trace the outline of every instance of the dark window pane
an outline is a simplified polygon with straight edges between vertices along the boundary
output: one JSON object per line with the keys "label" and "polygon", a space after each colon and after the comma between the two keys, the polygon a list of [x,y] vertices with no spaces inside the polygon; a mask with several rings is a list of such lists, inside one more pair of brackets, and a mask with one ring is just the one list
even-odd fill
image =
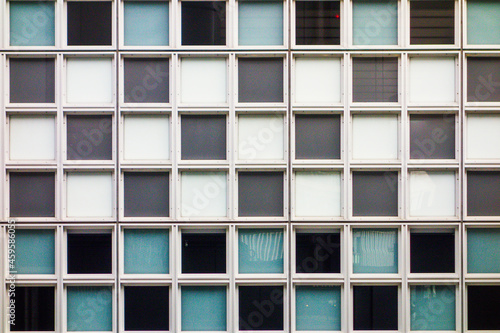
{"label": "dark window pane", "polygon": [[467,298],[468,304],[467,303],[468,311],[468,330],[487,330],[496,331],[500,330],[500,286],[494,285],[487,286],[468,286],[467,290],[468,292]]}
{"label": "dark window pane", "polygon": [[238,58],[238,102],[283,102],[283,58]]}
{"label": "dark window pane", "polygon": [[210,160],[226,160],[226,116],[222,115],[181,115],[181,153],[182,159],[193,160],[203,159]]}
{"label": "dark window pane", "polygon": [[92,233],[67,233],[67,247],[68,265],[67,270],[69,274],[108,274],[112,272],[111,264],[112,265],[111,233],[102,234]]}
{"label": "dark window pane", "polygon": [[283,216],[283,172],[240,172],[238,175],[238,202],[239,216]]}
{"label": "dark window pane", "polygon": [[68,15],[67,13],[68,35],[68,45],[111,45],[112,30],[111,26],[112,2],[104,1],[99,2],[95,1],[68,1],[67,5]]}
{"label": "dark window pane", "polygon": [[182,233],[182,273],[226,273],[226,233]]}
{"label": "dark window pane", "polygon": [[455,159],[455,115],[416,115],[410,115],[410,159]]}
{"label": "dark window pane", "polygon": [[283,304],[283,287],[279,286],[239,286],[239,329],[243,331],[253,330],[283,330],[284,325]]}
{"label": "dark window pane", "polygon": [[469,171],[467,174],[467,214],[470,216],[495,216],[500,215],[500,172],[496,171]]}
{"label": "dark window pane", "polygon": [[296,150],[295,157],[298,159],[340,159],[340,115],[297,115],[295,119],[295,137]]}
{"label": "dark window pane", "polygon": [[398,216],[398,172],[388,171],[386,172],[353,172],[353,216]]}
{"label": "dark window pane", "polygon": [[124,286],[125,297],[124,304],[125,330],[135,331],[144,330],[169,330],[169,288],[166,286]]}
{"label": "dark window pane", "polygon": [[454,233],[443,233],[421,232],[412,232],[411,235],[410,251],[411,269],[411,273],[455,273],[455,237]]}
{"label": "dark window pane", "polygon": [[112,120],[111,116],[92,116],[87,115],[83,116],[67,116],[67,160],[112,160]]}
{"label": "dark window pane", "polygon": [[181,3],[182,9],[182,45],[226,45],[226,1],[184,1]]}
{"label": "dark window pane", "polygon": [[296,233],[296,273],[340,273],[340,233],[305,233]]}
{"label": "dark window pane", "polygon": [[353,286],[354,318],[354,330],[398,330],[398,286]]}
{"label": "dark window pane", "polygon": [[169,217],[169,172],[124,172],[124,215],[127,217]]}
{"label": "dark window pane", "polygon": [[10,103],[54,103],[55,99],[55,60],[50,58],[29,59],[21,58],[9,58],[10,74]]}
{"label": "dark window pane", "polygon": [[455,12],[454,7],[455,1],[450,1],[439,0],[435,1],[410,1],[410,44],[454,44],[454,14]]}
{"label": "dark window pane", "polygon": [[296,45],[340,45],[340,1],[296,1]]}
{"label": "dark window pane", "polygon": [[394,57],[384,57],[364,58],[359,57],[353,59],[353,102],[398,102],[398,59]]}
{"label": "dark window pane", "polygon": [[500,102],[500,57],[467,57],[467,98],[469,102]]}
{"label": "dark window pane", "polygon": [[55,217],[55,173],[46,172],[29,172],[17,173],[9,172],[10,192],[10,216],[15,217]]}
{"label": "dark window pane", "polygon": [[10,299],[15,302],[15,325],[10,324],[10,331],[55,331],[55,287],[32,287],[16,286],[14,295]]}
{"label": "dark window pane", "polygon": [[126,58],[124,61],[124,101],[128,103],[169,103],[169,60],[166,58]]}

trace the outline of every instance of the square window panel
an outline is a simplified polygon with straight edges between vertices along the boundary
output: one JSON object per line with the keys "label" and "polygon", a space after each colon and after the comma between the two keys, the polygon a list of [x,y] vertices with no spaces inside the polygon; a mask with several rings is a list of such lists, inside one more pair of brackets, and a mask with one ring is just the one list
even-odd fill
{"label": "square window panel", "polygon": [[297,114],[295,117],[295,159],[340,159],[341,143],[341,117],[338,115],[313,115]]}
{"label": "square window panel", "polygon": [[238,58],[238,102],[243,103],[265,103],[269,102],[280,103],[284,102],[283,81],[283,58]]}
{"label": "square window panel", "polygon": [[297,286],[295,294],[296,298],[296,329],[299,331],[341,331],[341,291],[339,286]]}
{"label": "square window panel", "polygon": [[297,57],[295,61],[295,102],[303,104],[332,104],[341,102],[341,69],[341,58],[321,57],[322,58],[302,57]]}
{"label": "square window panel", "polygon": [[413,331],[454,331],[456,328],[456,305],[455,286],[447,285],[417,285],[410,287],[410,307],[411,329]]}
{"label": "square window panel", "polygon": [[398,58],[394,57],[356,57],[352,59],[353,65],[353,102],[398,102],[398,97],[399,93],[398,86]]}
{"label": "square window panel", "polygon": [[[192,58],[183,58],[180,60],[181,64],[181,103],[196,104],[212,103],[219,104],[223,104],[227,102],[227,67],[226,58],[200,58],[194,57]],[[193,3],[191,1],[187,3]]]}
{"label": "square window panel", "polygon": [[322,217],[341,216],[341,172],[314,171],[295,172],[295,215],[299,216]]}
{"label": "square window panel", "polygon": [[455,159],[455,114],[444,114],[440,115],[434,114],[410,114],[410,159]]}
{"label": "square window panel", "polygon": [[455,273],[455,233],[452,231],[438,232],[440,231],[420,231],[416,230],[411,232],[410,237],[410,251],[411,273]]}
{"label": "square window panel", "polygon": [[151,331],[169,331],[169,286],[124,286],[124,327],[126,331],[140,331],[144,330]]}
{"label": "square window panel", "polygon": [[477,114],[473,113],[467,115],[467,147],[467,158],[480,160],[483,159],[500,159],[500,114]]}
{"label": "square window panel", "polygon": [[372,160],[376,159],[383,160],[394,160],[398,159],[399,147],[398,143],[399,133],[399,121],[397,115],[352,115],[352,133],[353,138],[352,149],[352,153],[353,159],[366,160]]}
{"label": "square window panel", "polygon": [[90,232],[86,233],[68,232],[67,237],[67,270],[68,274],[112,274],[112,236],[111,232],[105,233]]}
{"label": "square window panel", "polygon": [[67,286],[67,331],[112,331],[113,323],[113,296],[112,288],[107,286]]}
{"label": "square window panel", "polygon": [[456,76],[455,74],[456,66],[454,57],[412,57],[410,60],[410,103],[430,104],[439,103],[453,103],[457,100],[456,91]]}
{"label": "square window panel", "polygon": [[169,172],[124,172],[124,217],[169,217]]}
{"label": "square window panel", "polygon": [[109,217],[113,216],[113,177],[111,173],[105,172],[87,172],[83,173],[71,172],[66,175],[67,179],[66,184],[66,213],[67,217]]}
{"label": "square window panel", "polygon": [[182,17],[181,15],[182,27],[182,45],[226,45],[226,1],[182,1],[181,5]]}
{"label": "square window panel", "polygon": [[124,1],[124,44],[127,46],[165,46],[169,45],[169,2],[165,1]]}
{"label": "square window panel", "polygon": [[27,331],[55,331],[55,287],[47,286],[17,286],[16,284],[15,290],[12,294],[10,300],[15,306],[15,320],[11,321],[15,324],[10,326],[10,332]]}
{"label": "square window panel", "polygon": [[354,330],[390,330],[394,331],[398,330],[398,286],[353,286],[353,312]]}
{"label": "square window panel", "polygon": [[398,2],[394,0],[371,1],[363,0],[353,1],[353,45],[398,45]]}
{"label": "square window panel", "polygon": [[456,174],[452,171],[409,171],[409,183],[410,191],[409,195],[410,207],[410,216],[418,217],[431,216],[446,216],[451,217],[456,215]]}
{"label": "square window panel", "polygon": [[341,249],[340,232],[307,231],[303,232],[297,232],[296,237],[296,273],[341,273],[341,268],[340,262],[341,258]]}
{"label": "square window panel", "polygon": [[227,327],[227,288],[224,286],[181,286],[181,331],[226,331]]}
{"label": "square window panel", "polygon": [[340,45],[340,1],[320,0],[318,1],[296,1],[295,5],[296,21],[296,45]]}
{"label": "square window panel", "polygon": [[[283,304],[284,292],[282,286],[238,286],[239,314],[239,331],[282,331],[284,328],[284,308]],[[265,315],[263,315],[263,303],[266,306]]]}
{"label": "square window panel", "polygon": [[9,58],[10,78],[10,103],[55,103],[55,59],[51,58]]}
{"label": "square window panel", "polygon": [[169,58],[124,58],[124,99],[125,103],[169,103]]}
{"label": "square window panel", "polygon": [[500,215],[500,171],[467,171],[467,216],[496,216]]}
{"label": "square window panel", "polygon": [[500,285],[471,285],[467,287],[467,316],[468,330],[485,330],[496,331],[500,330],[500,316],[498,315],[500,312]]}
{"label": "square window panel", "polygon": [[67,1],[67,44],[70,46],[103,46],[112,44],[112,1]]}
{"label": "square window panel", "polygon": [[112,146],[113,142],[112,135],[112,116],[85,115],[85,116],[68,115],[66,120],[67,122],[67,160],[112,160]]}
{"label": "square window panel", "polygon": [[500,229],[494,228],[467,228],[467,273],[500,273]]}
{"label": "square window panel", "polygon": [[223,217],[227,216],[227,172],[199,172],[182,172],[180,177],[181,179],[181,216],[186,217]]}
{"label": "square window panel", "polygon": [[271,273],[280,274],[284,272],[284,235],[282,229],[238,229],[238,271],[240,274],[265,273]]}
{"label": "square window panel", "polygon": [[412,0],[410,3],[410,44],[414,45],[427,44],[455,44],[455,0],[444,0],[424,1]]}
{"label": "square window panel", "polygon": [[124,229],[124,274],[169,274],[169,231],[166,229]]}
{"label": "square window panel", "polygon": [[467,102],[500,102],[500,57],[467,57]]}
{"label": "square window panel", "polygon": [[170,159],[170,120],[168,115],[125,115],[124,122],[123,156],[125,160],[166,160]]}
{"label": "square window panel", "polygon": [[238,159],[243,160],[284,160],[284,117],[280,115],[238,115]]}
{"label": "square window panel", "polygon": [[54,116],[40,115],[11,115],[9,118],[9,156],[11,160],[55,160],[56,134],[56,125]]}
{"label": "square window panel", "polygon": [[12,217],[55,217],[55,173],[51,172],[9,172],[10,204],[9,215]]}
{"label": "square window panel", "polygon": [[500,16],[500,2],[493,0],[467,0],[467,43],[472,44],[487,45],[500,44],[500,20],[498,19]]}
{"label": "square window panel", "polygon": [[353,273],[387,273],[391,274],[398,273],[398,231],[395,229],[353,229]]}
{"label": "square window panel", "polygon": [[29,1],[8,1],[10,15],[9,19],[10,23],[10,46],[55,46],[55,1],[39,1],[35,2]]}
{"label": "square window panel", "polygon": [[268,1],[264,2],[256,1],[242,1],[238,3],[238,45],[283,45],[283,2],[279,1]]}
{"label": "square window panel", "polygon": [[84,58],[72,57],[67,59],[66,66],[66,102],[78,104],[87,103],[112,103],[114,97],[113,82],[113,63],[111,58]]}
{"label": "square window panel", "polygon": [[238,215],[242,217],[249,216],[283,216],[284,212],[284,195],[283,172],[238,172]]}
{"label": "square window panel", "polygon": [[226,273],[226,233],[223,231],[214,230],[214,232],[206,233],[186,231],[182,232],[182,273]]}
{"label": "square window panel", "polygon": [[227,148],[226,145],[226,125],[227,120],[225,115],[181,115],[181,158],[185,160],[225,160]]}
{"label": "square window panel", "polygon": [[353,216],[398,216],[398,179],[399,177],[397,172],[393,171],[378,172],[378,171],[369,172],[353,172]]}
{"label": "square window panel", "polygon": [[11,271],[17,272],[16,274],[55,274],[55,233],[53,229],[15,229],[15,264]]}

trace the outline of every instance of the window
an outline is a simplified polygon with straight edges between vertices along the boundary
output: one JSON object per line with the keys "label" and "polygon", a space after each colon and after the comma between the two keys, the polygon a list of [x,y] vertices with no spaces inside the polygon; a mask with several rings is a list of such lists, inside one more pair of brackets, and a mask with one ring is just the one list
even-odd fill
{"label": "window", "polygon": [[113,181],[111,172],[69,172],[66,176],[66,213],[67,217],[113,217]]}
{"label": "window", "polygon": [[55,117],[50,115],[9,115],[9,156],[11,160],[55,160],[56,136],[56,130]]}
{"label": "window", "polygon": [[398,286],[353,286],[354,322],[354,330],[398,330]]}
{"label": "window", "polygon": [[[225,58],[183,58],[179,61],[181,62],[181,103],[198,104],[219,104],[227,102],[227,66]],[[190,0],[188,3],[192,3]]]}
{"label": "window", "polygon": [[455,64],[455,58],[451,57],[412,57],[410,60],[410,103],[417,103],[434,104],[439,103],[452,103],[456,101]]}
{"label": "window", "polygon": [[398,173],[393,171],[363,171],[361,172],[353,172],[353,216],[398,216]]}
{"label": "window", "polygon": [[416,285],[410,287],[410,302],[411,330],[420,331],[439,331],[443,330],[452,331],[456,330],[456,324],[455,313],[456,309],[455,292],[455,286],[447,285]]}
{"label": "window", "polygon": [[466,150],[468,159],[474,159],[478,160],[485,159],[500,159],[500,145],[492,143],[500,142],[500,114],[474,114],[468,114],[466,118],[467,134]]}
{"label": "window", "polygon": [[169,103],[169,58],[124,58],[124,101],[127,103]]}
{"label": "window", "polygon": [[484,44],[488,45],[495,44],[500,44],[500,22],[498,18],[500,14],[500,3],[493,0],[467,0],[467,40],[468,44]]}
{"label": "window", "polygon": [[500,298],[500,286],[496,285],[469,285],[467,288],[467,311],[468,315],[467,319],[468,325],[467,330],[490,330],[494,331],[500,329],[500,318],[497,313],[500,313],[500,304],[498,301]]}
{"label": "window", "polygon": [[123,149],[123,156],[125,160],[166,160],[170,159],[170,123],[169,116],[160,114],[152,115],[125,115],[123,128],[124,132]]}
{"label": "window", "polygon": [[124,44],[127,46],[165,46],[169,45],[169,2],[165,1],[124,1]]}
{"label": "window", "polygon": [[240,1],[238,4],[238,41],[239,45],[283,45],[283,2],[279,1],[259,2],[261,1]]}
{"label": "window", "polygon": [[169,274],[169,231],[166,229],[124,229],[124,274]]}
{"label": "window", "polygon": [[341,256],[341,249],[340,232],[333,232],[316,230],[312,231],[307,230],[305,231],[298,231],[296,234],[296,273],[341,273],[341,268],[340,264]]}
{"label": "window", "polygon": [[399,135],[398,131],[399,123],[397,115],[367,115],[356,114],[352,116],[352,132],[353,140],[352,155],[353,159],[366,160],[372,160],[376,159],[385,160],[394,160],[398,159],[399,151],[398,139]]}
{"label": "window", "polygon": [[53,229],[16,229],[15,236],[15,245],[16,249],[15,256],[15,264],[11,271],[17,272],[16,274],[55,274],[55,234]]}
{"label": "window", "polygon": [[113,323],[113,311],[112,288],[107,286],[67,286],[67,331],[112,331]]}
{"label": "window", "polygon": [[455,159],[455,114],[450,114],[434,115],[432,114],[410,114],[410,159]]}
{"label": "window", "polygon": [[71,46],[103,46],[112,44],[112,2],[104,1],[67,1],[67,44]]}
{"label": "window", "polygon": [[10,76],[10,103],[54,103],[55,99],[55,59],[51,58],[9,58]]}
{"label": "window", "polygon": [[10,324],[10,331],[55,331],[55,288],[50,286],[15,286],[15,292],[11,294],[10,302],[14,302],[16,314],[15,318],[14,325]]}
{"label": "window", "polygon": [[353,45],[398,45],[398,2],[394,0],[386,0],[373,2],[365,0],[355,0],[353,3]]}
{"label": "window", "polygon": [[[284,313],[283,300],[284,294],[283,287],[279,286],[238,286],[239,310],[239,331],[269,331],[267,330],[278,331],[284,329]],[[266,314],[264,317],[260,308],[261,303],[269,306]]]}
{"label": "window", "polygon": [[295,117],[295,159],[340,159],[341,125],[341,120],[339,115],[313,115],[297,114]]}
{"label": "window", "polygon": [[410,251],[411,273],[455,273],[455,235],[453,231],[447,231],[431,230],[429,231],[416,229],[411,231],[410,236]]}
{"label": "window", "polygon": [[282,274],[284,271],[284,235],[282,229],[238,229],[238,272],[241,274],[266,273]]}
{"label": "window", "polygon": [[55,1],[39,1],[35,2],[29,1],[9,1],[10,21],[10,46],[55,46]]}
{"label": "window", "polygon": [[467,171],[467,216],[493,216],[500,215],[500,172],[496,171]]}
{"label": "window", "polygon": [[418,45],[419,44],[455,44],[455,31],[454,27],[455,23],[455,0],[420,1],[412,0],[410,3],[410,44]]}
{"label": "window", "polygon": [[72,57],[67,59],[66,66],[67,66],[66,75],[66,102],[78,104],[87,103],[112,103],[113,99],[113,67],[111,58],[74,58]]}
{"label": "window", "polygon": [[341,76],[342,67],[340,58],[334,58],[324,57],[318,58],[314,57],[299,57],[295,59],[295,102],[303,104],[332,104],[341,102]]}
{"label": "window", "polygon": [[319,1],[296,1],[296,18],[295,22],[296,28],[296,45],[340,45],[340,1],[321,0]]}
{"label": "window", "polygon": [[341,176],[340,172],[319,171],[297,171],[295,174],[295,216],[312,216],[317,217],[322,216],[326,217],[333,216],[341,216]]}
{"label": "window", "polygon": [[353,60],[353,102],[398,102],[398,58],[392,57],[355,57]]}
{"label": "window", "polygon": [[165,286],[124,286],[124,293],[125,297],[124,302],[124,327],[126,331],[135,331],[146,330],[157,331],[162,330],[169,331],[169,287]]}
{"label": "window", "polygon": [[226,158],[226,115],[181,115],[181,158],[185,160],[225,160]]}
{"label": "window", "polygon": [[93,231],[86,233],[82,232],[71,231],[67,233],[67,270],[68,274],[112,274],[112,236],[111,232],[98,233]]}
{"label": "window", "polygon": [[194,231],[186,230],[182,232],[182,273],[226,273],[226,235],[224,231],[215,230],[209,233],[205,233]]}
{"label": "window", "polygon": [[181,286],[181,331],[226,331],[227,327],[227,292],[225,286]]}
{"label": "window", "polygon": [[55,217],[55,173],[51,172],[9,172],[10,194],[10,204],[9,215],[12,217]]}
{"label": "window", "polygon": [[410,207],[410,216],[456,216],[456,174],[452,171],[415,171],[409,171],[409,181],[410,191],[409,195]]}
{"label": "window", "polygon": [[182,45],[226,45],[226,1],[181,1],[182,15]]}
{"label": "window", "polygon": [[86,116],[67,115],[67,160],[112,160],[112,116]]}
{"label": "window", "polygon": [[243,103],[264,103],[268,102],[281,103],[284,101],[283,90],[283,58],[238,58],[238,102]]}
{"label": "window", "polygon": [[240,114],[238,117],[238,159],[243,160],[284,160],[285,141],[284,134],[284,117],[281,115],[260,115]]}
{"label": "window", "polygon": [[398,231],[395,229],[353,229],[353,273],[398,273]]}
{"label": "window", "polygon": [[500,273],[500,229],[492,228],[467,228],[467,273]]}
{"label": "window", "polygon": [[169,217],[169,172],[124,172],[124,217]]}
{"label": "window", "polygon": [[227,172],[211,172],[201,171],[187,172],[181,172],[181,216],[186,217],[223,217],[227,216]]}
{"label": "window", "polygon": [[251,216],[284,216],[284,177],[283,172],[271,172],[263,171],[261,172],[238,172],[238,214],[240,217]]}
{"label": "window", "polygon": [[467,57],[467,100],[470,102],[500,102],[500,89],[498,89],[500,80],[500,57]]}
{"label": "window", "polygon": [[340,287],[336,286],[304,286],[296,286],[296,329],[299,331],[341,331],[341,294]]}

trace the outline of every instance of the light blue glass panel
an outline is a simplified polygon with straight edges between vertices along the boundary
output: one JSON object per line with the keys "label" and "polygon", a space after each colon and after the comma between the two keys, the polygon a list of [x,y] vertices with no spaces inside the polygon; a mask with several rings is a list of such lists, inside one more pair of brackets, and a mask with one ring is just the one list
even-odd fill
{"label": "light blue glass panel", "polygon": [[469,0],[467,3],[467,38],[468,44],[500,44],[500,2],[497,0]]}
{"label": "light blue glass panel", "polygon": [[238,246],[239,264],[239,273],[283,273],[283,229],[239,229],[238,234],[239,242]]}
{"label": "light blue glass panel", "polygon": [[296,290],[296,328],[300,331],[341,331],[341,296],[340,287],[334,286],[298,286]]}
{"label": "light blue glass panel", "polygon": [[15,236],[15,267],[10,270],[19,274],[55,274],[55,235],[54,230],[40,229],[35,230],[21,229],[16,229],[14,234]]}
{"label": "light blue glass panel", "polygon": [[397,1],[391,0],[370,1],[364,0],[353,1],[353,44],[358,45],[397,45],[398,41],[398,8]]}
{"label": "light blue glass panel", "polygon": [[101,286],[69,286],[67,289],[67,323],[68,331],[112,331],[112,291],[111,287]]}
{"label": "light blue glass panel", "polygon": [[182,331],[225,331],[227,324],[227,314],[226,287],[222,286],[183,286],[181,290],[181,321]]}
{"label": "light blue glass panel", "polygon": [[500,273],[500,228],[493,229],[493,228],[479,228],[475,229],[467,229],[467,269],[468,273]]}
{"label": "light blue glass panel", "polygon": [[353,232],[353,273],[398,273],[398,232],[394,229],[355,229]]}
{"label": "light blue glass panel", "polygon": [[51,46],[55,45],[55,2],[37,1],[9,1],[10,11],[10,45],[15,46]]}
{"label": "light blue glass panel", "polygon": [[411,311],[411,330],[419,331],[423,330],[428,331],[432,331],[447,330],[454,331],[456,322],[455,317],[455,286],[412,286],[410,291]]}
{"label": "light blue glass panel", "polygon": [[125,229],[124,234],[124,272],[127,274],[169,274],[169,231],[165,229]]}
{"label": "light blue glass panel", "polygon": [[166,1],[125,1],[124,6],[124,43],[128,46],[165,46],[169,44],[169,3]]}
{"label": "light blue glass panel", "polygon": [[242,1],[238,3],[238,33],[239,45],[283,45],[283,2],[277,1]]}

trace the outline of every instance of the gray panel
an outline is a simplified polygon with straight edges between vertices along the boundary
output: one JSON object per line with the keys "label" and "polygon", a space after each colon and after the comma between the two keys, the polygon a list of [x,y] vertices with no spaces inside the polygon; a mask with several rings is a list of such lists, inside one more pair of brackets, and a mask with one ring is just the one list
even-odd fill
{"label": "gray panel", "polygon": [[188,160],[226,160],[226,116],[222,115],[181,115],[181,158]]}
{"label": "gray panel", "polygon": [[10,66],[10,103],[54,103],[55,99],[55,60],[51,58],[26,59],[24,58],[10,58],[9,62]]}
{"label": "gray panel", "polygon": [[72,115],[67,117],[67,160],[112,160],[112,116],[93,116],[89,115],[81,116],[74,116]]}
{"label": "gray panel", "polygon": [[169,172],[124,172],[124,215],[127,217],[169,217]]}
{"label": "gray panel", "polygon": [[283,102],[283,58],[238,58],[238,98],[239,102]]}
{"label": "gray panel", "polygon": [[182,13],[182,45],[226,45],[226,1],[181,1]]}
{"label": "gray panel", "polygon": [[410,43],[415,45],[418,44],[454,44],[455,28],[454,8],[455,4],[455,0],[439,0],[435,1],[410,1]]}
{"label": "gray panel", "polygon": [[500,57],[467,57],[467,85],[468,83],[467,91],[468,101],[473,102],[500,102]]}
{"label": "gray panel", "polygon": [[10,192],[10,216],[15,217],[55,217],[55,173],[47,172],[9,172]]}
{"label": "gray panel", "polygon": [[295,119],[296,155],[296,159],[340,159],[340,115],[297,115]]}
{"label": "gray panel", "polygon": [[470,216],[495,216],[500,215],[500,171],[469,171],[467,174],[467,214]]}
{"label": "gray panel", "polygon": [[410,159],[455,159],[455,115],[444,114],[442,115],[410,115]]}
{"label": "gray panel", "polygon": [[134,58],[126,58],[124,62],[124,100],[128,103],[169,103],[169,60],[165,58],[158,58],[154,59],[142,58],[138,59]]}
{"label": "gray panel", "polygon": [[369,58],[359,57],[353,59],[353,102],[398,102],[398,59],[394,57],[377,57]]}
{"label": "gray panel", "polygon": [[238,206],[239,216],[283,216],[283,172],[238,172]]}
{"label": "gray panel", "polygon": [[398,216],[398,172],[387,171],[385,172],[353,172],[353,216]]}

